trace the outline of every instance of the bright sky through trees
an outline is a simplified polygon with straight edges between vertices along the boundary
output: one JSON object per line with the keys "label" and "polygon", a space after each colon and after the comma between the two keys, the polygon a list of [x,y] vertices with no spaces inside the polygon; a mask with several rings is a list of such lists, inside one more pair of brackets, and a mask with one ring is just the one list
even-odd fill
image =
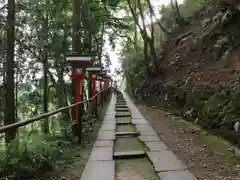
{"label": "bright sky through trees", "polygon": [[[115,73],[114,72],[114,69],[119,67],[120,66],[119,61],[118,51],[121,47],[118,41],[116,44],[116,49],[114,52],[111,48],[111,44],[110,46],[109,41],[106,41],[104,49],[104,51],[109,53],[111,60],[112,66],[111,64],[110,70],[111,68],[111,74]],[[160,15],[158,11],[156,9],[157,8],[161,5],[165,4],[169,4],[170,2],[170,0],[151,0],[152,5],[154,6],[155,10],[155,13],[157,17],[160,17]],[[148,16],[145,21],[147,22],[145,23],[150,23],[150,19]],[[184,0],[179,0],[177,1],[181,4],[183,1]]]}

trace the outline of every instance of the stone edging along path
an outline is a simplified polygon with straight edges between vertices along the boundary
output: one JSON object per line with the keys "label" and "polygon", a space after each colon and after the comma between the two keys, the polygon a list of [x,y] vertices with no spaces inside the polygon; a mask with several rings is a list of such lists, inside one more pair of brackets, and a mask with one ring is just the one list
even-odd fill
{"label": "stone edging along path", "polygon": [[[137,108],[132,102],[128,96],[128,95],[123,93],[120,98],[119,96],[113,95],[109,104],[101,127],[99,131],[98,135],[88,162],[86,165],[81,177],[81,180],[95,180],[99,179],[106,180],[115,180],[116,176],[115,161],[118,157],[130,157],[135,158],[133,157],[146,155],[153,166],[157,174],[161,180],[198,180],[193,174],[189,172],[187,167],[183,164],[173,152],[169,150],[167,146],[160,139],[156,133],[142,115]],[[126,135],[138,136],[141,142],[144,143],[145,147],[144,151],[122,152],[114,152],[114,145],[116,136],[121,136],[125,134]],[[124,121],[120,121],[116,122],[116,118],[121,118],[123,117],[130,117],[130,123],[136,127],[137,132],[116,132],[116,124],[128,124],[129,122]]]}

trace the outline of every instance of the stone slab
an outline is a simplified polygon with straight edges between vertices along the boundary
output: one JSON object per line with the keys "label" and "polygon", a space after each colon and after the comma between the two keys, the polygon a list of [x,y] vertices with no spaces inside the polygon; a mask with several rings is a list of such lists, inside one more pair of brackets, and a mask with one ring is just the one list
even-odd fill
{"label": "stone slab", "polygon": [[173,152],[167,150],[167,151],[149,152],[147,152],[147,154],[149,158],[152,162],[156,171],[158,172],[171,171],[182,170],[186,170],[187,168],[177,157]]}
{"label": "stone slab", "polygon": [[115,180],[115,162],[113,161],[89,161],[86,165],[80,180],[96,180],[100,179],[107,180]]}
{"label": "stone slab", "polygon": [[110,131],[108,130],[112,131],[115,131],[116,129],[116,124],[114,123],[106,123],[102,124],[102,125],[100,129],[100,131]]}
{"label": "stone slab", "polygon": [[143,118],[141,119],[145,118],[143,116],[139,116],[132,113],[132,110],[131,112],[132,118],[135,119],[140,119]]}
{"label": "stone slab", "polygon": [[109,146],[111,147],[94,147],[91,154],[89,158],[90,161],[109,161],[113,160],[113,147]]}
{"label": "stone slab", "polygon": [[161,142],[147,142],[145,143],[149,150],[150,151],[164,151],[168,149],[168,148],[164,143],[160,141]]}
{"label": "stone slab", "polygon": [[147,124],[149,122],[142,120],[140,120],[132,119],[132,123],[135,125],[142,124]]}
{"label": "stone slab", "polygon": [[125,157],[141,156],[145,155],[145,152],[143,151],[128,151],[126,152],[115,152],[114,155],[115,158],[120,157],[124,158]]}
{"label": "stone slab", "polygon": [[96,140],[94,146],[95,147],[112,147],[113,149],[113,143],[114,145],[113,141],[109,140]]}
{"label": "stone slab", "polygon": [[105,115],[106,116],[114,117],[116,113],[114,109],[114,112],[110,111],[112,112],[106,112]]}
{"label": "stone slab", "polygon": [[176,171],[164,172],[158,173],[159,178],[162,180],[197,180],[197,178],[191,173],[187,170],[183,171]]}
{"label": "stone slab", "polygon": [[119,97],[116,101],[116,103],[119,103],[124,102],[125,104],[126,101],[124,99],[120,98]]}
{"label": "stone slab", "polygon": [[98,135],[97,140],[115,140],[115,131],[99,131]]}
{"label": "stone slab", "polygon": [[105,120],[104,119],[103,124],[116,124],[116,119],[112,120]]}
{"label": "stone slab", "polygon": [[125,102],[117,102],[116,105],[127,105],[127,103]]}
{"label": "stone slab", "polygon": [[115,108],[115,111],[118,112],[130,112],[128,108]]}
{"label": "stone slab", "polygon": [[120,114],[118,114],[115,115],[116,118],[127,117],[131,117],[130,113],[129,115],[127,114],[123,115],[125,114],[118,115]]}
{"label": "stone slab", "polygon": [[113,109],[109,110],[108,109],[105,113],[105,115],[114,115],[115,114],[115,110]]}
{"label": "stone slab", "polygon": [[128,108],[128,106],[126,105],[116,105],[115,108]]}
{"label": "stone slab", "polygon": [[105,115],[104,117],[104,121],[114,121],[115,119],[115,115]]}
{"label": "stone slab", "polygon": [[118,103],[125,103],[127,102],[123,99],[119,99],[115,102]]}
{"label": "stone slab", "polygon": [[131,121],[117,121],[117,125],[131,125],[132,124]]}
{"label": "stone slab", "polygon": [[123,136],[128,135],[137,136],[141,133],[137,132],[116,132],[116,136]]}
{"label": "stone slab", "polygon": [[137,130],[141,132],[154,132],[153,128],[148,124],[137,124],[136,127]]}
{"label": "stone slab", "polygon": [[[152,131],[140,131],[140,135],[145,136],[158,136],[156,132]],[[160,138],[159,137],[159,139],[160,139]]]}
{"label": "stone slab", "polygon": [[131,113],[129,112],[118,112],[114,115],[117,116],[131,116]]}
{"label": "stone slab", "polygon": [[127,117],[117,117],[115,118],[117,122],[118,121],[120,120],[127,121],[125,120],[131,121],[131,117],[129,116]]}
{"label": "stone slab", "polygon": [[148,142],[160,142],[160,138],[158,136],[154,135],[142,135],[138,137],[141,139],[139,140],[145,143]]}

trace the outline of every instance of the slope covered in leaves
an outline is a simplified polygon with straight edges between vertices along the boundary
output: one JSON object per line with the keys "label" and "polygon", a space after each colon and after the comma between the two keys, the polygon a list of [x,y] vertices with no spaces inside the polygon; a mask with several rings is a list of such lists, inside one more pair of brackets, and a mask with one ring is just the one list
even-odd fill
{"label": "slope covered in leaves", "polygon": [[227,3],[226,1],[221,1],[217,3],[213,2],[199,12],[195,18],[185,27],[183,31],[172,38],[164,45],[163,52],[163,57],[160,62],[163,63],[165,77],[170,79],[182,86],[210,86],[219,85],[219,83],[224,83],[229,80],[233,71],[239,69],[239,50],[240,36],[239,32],[240,24],[240,10],[236,4]]}
{"label": "slope covered in leaves", "polygon": [[135,92],[137,96],[145,100],[150,104],[165,106],[179,110],[181,115],[195,123],[198,123],[204,127],[222,135],[233,143],[240,145],[240,134],[234,131],[233,125],[240,118],[239,113],[240,106],[239,102],[240,92],[239,78],[240,60],[240,36],[239,32],[240,26],[240,2],[225,0],[220,1],[213,1],[203,8],[189,21],[180,27],[179,33],[170,34],[168,39],[162,46],[162,52],[159,56],[159,64],[160,70],[156,78],[151,77],[147,78],[139,90]]}

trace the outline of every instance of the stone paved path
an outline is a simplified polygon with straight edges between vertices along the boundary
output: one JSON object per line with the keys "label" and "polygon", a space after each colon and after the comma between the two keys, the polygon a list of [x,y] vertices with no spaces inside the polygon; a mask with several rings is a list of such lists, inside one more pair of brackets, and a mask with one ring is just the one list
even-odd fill
{"label": "stone paved path", "polygon": [[[88,162],[86,165],[82,175],[81,180],[115,180],[116,176],[115,162],[114,157],[117,158],[117,156],[132,156],[133,158],[137,155],[143,155],[148,156],[148,158],[151,162],[157,174],[161,180],[198,180],[193,174],[188,171],[188,169],[178,158],[172,151],[170,151],[163,141],[161,141],[157,134],[145,119],[127,95],[123,94],[124,99],[119,99],[113,94],[104,118],[102,125],[99,131],[98,136]],[[137,150],[130,152],[120,152],[114,153],[114,148],[115,140],[118,136],[125,135],[134,135],[139,136],[140,141],[141,141],[146,145],[145,151]],[[121,124],[128,124],[129,122],[135,126],[137,133],[131,132],[116,132],[116,124],[120,124],[116,122],[116,118],[123,118],[120,120]],[[127,121],[125,119],[131,117]]]}

